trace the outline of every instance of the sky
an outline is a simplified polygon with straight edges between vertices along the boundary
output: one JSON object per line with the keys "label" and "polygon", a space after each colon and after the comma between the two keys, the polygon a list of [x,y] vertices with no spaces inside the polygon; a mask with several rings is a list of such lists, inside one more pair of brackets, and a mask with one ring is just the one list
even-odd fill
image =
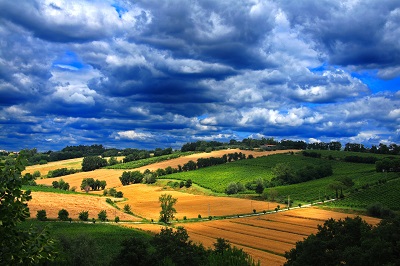
{"label": "sky", "polygon": [[101,144],[107,147],[151,149],[157,147],[180,148],[184,143],[202,140],[212,140],[227,142],[232,139],[263,138],[302,140],[309,143],[337,141],[369,145],[400,143],[400,1],[396,0],[314,0],[250,0],[246,1],[232,0],[135,0],[0,0],[0,150],[16,150],[36,148],[40,151],[59,150],[66,146]]}

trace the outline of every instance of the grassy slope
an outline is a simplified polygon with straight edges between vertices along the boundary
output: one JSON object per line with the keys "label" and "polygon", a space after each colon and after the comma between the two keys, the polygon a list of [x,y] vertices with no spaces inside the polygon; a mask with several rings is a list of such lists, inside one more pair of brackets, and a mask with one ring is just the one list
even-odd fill
{"label": "grassy slope", "polygon": [[[372,184],[382,178],[388,177],[390,179],[398,177],[398,174],[392,173],[376,173],[374,164],[368,164],[348,163],[336,160],[318,159],[300,155],[275,155],[247,160],[239,161],[207,168],[165,176],[165,178],[183,180],[192,179],[193,182],[217,192],[223,192],[230,182],[240,182],[244,184],[261,177],[269,180],[273,177],[272,168],[278,163],[286,162],[294,168],[301,167],[308,164],[315,164],[328,163],[332,164],[334,174],[329,177],[298,184],[272,188],[278,191],[280,198],[287,198],[288,195],[296,201],[306,202],[318,200],[319,198],[323,199],[325,195],[333,198],[334,192],[327,187],[335,179],[341,177],[350,177],[355,183],[355,188],[359,188],[367,184]],[[336,158],[343,158],[350,155],[365,156],[374,156],[380,158],[386,157],[388,155],[375,155],[359,153],[328,151],[318,151],[324,158],[330,155]],[[396,187],[400,187],[398,183],[394,183]],[[376,189],[374,187],[369,189]]]}
{"label": "grassy slope", "polygon": [[151,238],[150,234],[140,231],[119,226],[98,223],[94,224],[90,223],[79,223],[57,222],[41,222],[33,220],[28,220],[21,225],[23,227],[28,227],[32,225],[39,228],[46,226],[52,237],[58,241],[60,238],[65,237],[72,239],[78,238],[84,235],[94,241],[95,245],[94,249],[97,249],[97,260],[92,265],[110,265],[111,260],[119,253],[122,241],[132,237],[136,237]]}

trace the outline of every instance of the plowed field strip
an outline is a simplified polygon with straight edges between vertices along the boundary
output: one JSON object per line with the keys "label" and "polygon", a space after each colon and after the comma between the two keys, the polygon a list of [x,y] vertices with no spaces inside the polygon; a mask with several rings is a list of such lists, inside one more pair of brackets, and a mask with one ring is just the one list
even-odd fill
{"label": "plowed field strip", "polygon": [[293,244],[289,244],[287,243],[274,240],[266,239],[266,238],[247,235],[244,233],[238,233],[230,231],[220,229],[212,228],[210,231],[210,227],[202,225],[196,224],[196,226],[191,229],[191,232],[195,232],[206,236],[213,237],[217,236],[228,240],[233,243],[268,251],[279,254],[283,254],[287,251],[293,248]]}
{"label": "plowed field strip", "polygon": [[[270,220],[281,222],[289,224],[300,225],[307,227],[313,228],[317,228],[318,225],[323,224],[321,221],[313,219],[309,219],[302,217],[294,216],[290,215],[286,215],[283,213],[278,213],[280,214],[272,215],[268,215],[269,218],[270,216]],[[257,220],[257,219],[261,217],[254,217],[253,219]]]}
{"label": "plowed field strip", "polygon": [[291,225],[283,223],[269,221],[267,220],[251,220],[239,219],[241,220],[234,221],[232,222],[244,224],[253,225],[278,231],[282,232],[286,232],[304,236],[307,236],[317,231],[317,228],[301,227],[303,226],[297,225]]}
{"label": "plowed field strip", "polygon": [[[250,254],[252,257],[256,262],[259,260],[261,265],[275,266],[279,266],[283,265],[286,261],[286,259],[282,256],[271,253],[261,250],[237,244],[233,244],[238,248],[243,249],[246,253]],[[216,238],[202,235],[195,232],[189,232],[190,238],[193,242],[195,242],[202,243],[205,247],[209,247],[213,248],[213,244],[216,242]]]}
{"label": "plowed field strip", "polygon": [[267,239],[293,244],[303,239],[303,237],[295,234],[268,229],[260,227],[255,227],[250,225],[246,225],[234,223],[229,224],[221,224],[217,226],[210,225],[210,227],[223,230],[230,231],[243,234],[244,231],[246,235],[251,235],[257,237],[261,237]]}

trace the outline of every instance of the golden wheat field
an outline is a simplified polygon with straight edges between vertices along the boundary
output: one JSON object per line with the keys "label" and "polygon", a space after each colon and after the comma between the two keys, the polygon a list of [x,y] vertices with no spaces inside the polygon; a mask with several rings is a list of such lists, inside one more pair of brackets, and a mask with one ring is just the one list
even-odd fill
{"label": "golden wheat field", "polygon": [[[201,243],[207,247],[211,247],[217,238],[221,237],[226,239],[236,246],[251,254],[256,260],[260,260],[261,265],[282,265],[286,260],[283,256],[284,253],[294,247],[296,242],[302,240],[312,233],[316,233],[318,224],[322,225],[325,220],[331,218],[338,219],[342,219],[348,216],[355,217],[355,215],[340,213],[314,208],[304,208],[288,211],[244,218],[240,218],[210,221],[199,223],[182,224],[188,231],[190,237],[193,241]],[[362,216],[369,223],[375,225],[381,220]]]}
{"label": "golden wheat field", "polygon": [[139,219],[131,215],[125,213],[117,209],[106,203],[105,198],[96,196],[69,194],[63,194],[44,192],[32,192],[32,200],[28,201],[28,205],[30,212],[31,218],[36,217],[37,211],[42,209],[46,210],[47,217],[51,219],[57,219],[59,210],[66,209],[69,213],[69,217],[77,221],[80,211],[89,211],[89,219],[93,218],[97,219],[98,213],[102,210],[106,210],[108,219],[113,221],[116,215],[122,220],[138,221]]}
{"label": "golden wheat field", "polygon": [[276,207],[276,203],[272,203],[229,197],[219,197],[199,195],[195,195],[172,190],[166,190],[162,187],[153,185],[137,184],[126,186],[118,188],[124,193],[124,197],[128,199],[127,201],[116,204],[122,208],[126,204],[131,205],[132,211],[135,214],[149,219],[158,220],[160,209],[159,197],[163,194],[171,194],[173,197],[178,199],[175,207],[177,211],[176,217],[180,220],[185,216],[188,218],[197,218],[199,214],[206,219],[209,216],[218,216],[235,215],[253,212],[253,209],[260,210],[267,210],[269,205],[271,209]]}

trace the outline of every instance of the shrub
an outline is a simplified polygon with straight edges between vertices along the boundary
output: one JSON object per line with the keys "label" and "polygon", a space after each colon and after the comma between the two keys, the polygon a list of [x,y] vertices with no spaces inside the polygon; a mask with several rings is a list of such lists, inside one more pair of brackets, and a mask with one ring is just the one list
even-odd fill
{"label": "shrub", "polygon": [[37,214],[36,216],[39,221],[46,221],[47,219],[47,215],[45,210],[43,209],[44,210],[39,210],[38,209]]}
{"label": "shrub", "polygon": [[383,218],[388,218],[393,217],[395,216],[394,212],[385,206],[378,202],[372,204],[367,207],[367,214],[374,217]]}
{"label": "shrub", "polygon": [[117,223],[121,220],[120,219],[118,216],[116,216],[114,221]]}
{"label": "shrub", "polygon": [[201,214],[198,214],[198,218],[201,219],[202,218]]}
{"label": "shrub", "polygon": [[62,221],[65,221],[69,220],[69,212],[67,211],[68,210],[62,209],[58,212],[58,219]]}
{"label": "shrub", "polygon": [[188,188],[192,186],[192,181],[193,180],[189,179],[185,182],[185,187]]}
{"label": "shrub", "polygon": [[129,204],[125,204],[127,205],[124,205],[123,209],[125,213],[131,213],[131,206]]}
{"label": "shrub", "polygon": [[82,221],[88,221],[89,215],[88,211],[81,211],[79,214],[79,219]]}
{"label": "shrub", "polygon": [[116,198],[123,198],[123,192],[122,191],[118,191],[115,195]]}
{"label": "shrub", "polygon": [[228,194],[229,195],[238,193],[238,188],[237,183],[233,182],[229,183],[226,189],[226,194]]}
{"label": "shrub", "polygon": [[105,222],[107,218],[107,214],[106,210],[103,210],[98,213],[98,218],[99,220],[104,222],[104,220]]}

